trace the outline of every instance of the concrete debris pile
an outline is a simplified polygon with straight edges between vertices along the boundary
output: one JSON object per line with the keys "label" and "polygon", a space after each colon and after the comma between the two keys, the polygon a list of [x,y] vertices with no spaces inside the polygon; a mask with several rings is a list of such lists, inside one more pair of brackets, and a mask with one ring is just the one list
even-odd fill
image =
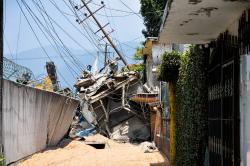
{"label": "concrete debris pile", "polygon": [[[123,142],[142,142],[150,139],[150,130],[149,126],[150,114],[147,105],[133,101],[131,97],[139,93],[144,93],[144,89],[140,81],[140,75],[136,72],[133,71],[117,73],[118,68],[116,62],[111,62],[98,73],[94,74],[88,71],[84,71],[80,78],[76,82],[75,86],[81,99],[81,103],[77,113],[76,123],[80,124],[80,129],[72,125],[70,137],[85,136],[89,135],[92,131],[100,133],[112,139]],[[84,116],[79,117],[79,113]]]}

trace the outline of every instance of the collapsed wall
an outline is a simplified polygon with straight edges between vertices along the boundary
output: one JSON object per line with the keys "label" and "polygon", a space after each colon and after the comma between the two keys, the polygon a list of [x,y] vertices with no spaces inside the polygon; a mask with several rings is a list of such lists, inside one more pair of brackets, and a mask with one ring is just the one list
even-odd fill
{"label": "collapsed wall", "polygon": [[72,121],[73,116],[73,112],[77,107],[79,103],[77,100],[51,92],[46,91],[25,86],[8,80],[3,80],[3,140],[5,159],[7,164],[14,162],[32,154],[42,150],[49,146],[55,145],[64,137],[68,130]]}

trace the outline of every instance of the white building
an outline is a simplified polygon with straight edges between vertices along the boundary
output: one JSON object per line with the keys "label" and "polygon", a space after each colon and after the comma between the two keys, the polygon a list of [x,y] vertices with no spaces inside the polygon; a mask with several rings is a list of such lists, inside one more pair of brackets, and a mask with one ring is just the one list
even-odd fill
{"label": "white building", "polygon": [[169,0],[165,9],[163,21],[160,32],[160,42],[165,44],[178,43],[201,44],[207,44],[210,48],[211,53],[209,58],[210,62],[209,75],[209,140],[208,144],[209,154],[209,164],[212,166],[217,166],[221,165],[226,166],[250,166],[250,131],[248,127],[250,127],[250,49],[250,9],[250,0]]}

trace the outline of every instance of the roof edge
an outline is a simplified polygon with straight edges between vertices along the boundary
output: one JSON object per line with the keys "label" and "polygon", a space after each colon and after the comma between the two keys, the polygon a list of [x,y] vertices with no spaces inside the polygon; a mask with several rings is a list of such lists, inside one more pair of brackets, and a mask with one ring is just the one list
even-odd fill
{"label": "roof edge", "polygon": [[174,0],[168,0],[165,7],[163,16],[162,17],[162,21],[158,35],[158,38],[160,38],[160,33],[161,33],[163,28],[164,28],[168,15],[171,7],[171,5],[173,1]]}

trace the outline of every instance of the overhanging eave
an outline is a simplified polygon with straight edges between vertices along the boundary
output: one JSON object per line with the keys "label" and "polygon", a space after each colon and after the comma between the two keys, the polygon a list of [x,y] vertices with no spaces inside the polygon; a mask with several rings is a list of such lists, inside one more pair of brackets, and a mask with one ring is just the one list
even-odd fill
{"label": "overhanging eave", "polygon": [[172,0],[171,4],[165,9],[165,13],[159,36],[160,43],[179,43],[186,44],[184,43],[196,44],[200,44],[207,43],[217,38],[219,34],[229,29],[229,27],[234,27],[237,31],[237,21],[245,9],[250,8],[250,0],[233,0],[235,1],[227,0]]}

